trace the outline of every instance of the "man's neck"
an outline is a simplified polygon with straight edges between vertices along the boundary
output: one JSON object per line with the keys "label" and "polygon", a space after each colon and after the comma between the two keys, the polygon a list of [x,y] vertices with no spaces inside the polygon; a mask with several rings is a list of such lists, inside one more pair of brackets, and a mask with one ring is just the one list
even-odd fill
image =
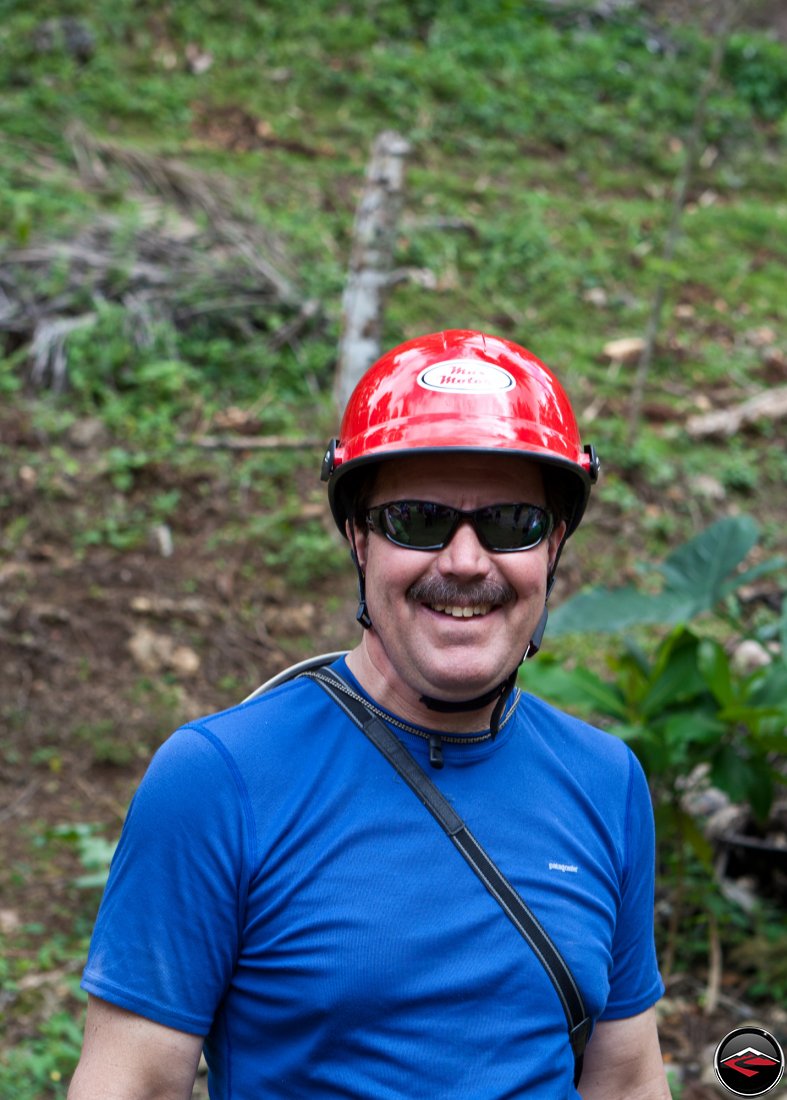
{"label": "man's neck", "polygon": [[424,728],[458,735],[484,732],[489,728],[494,703],[469,711],[445,712],[432,709],[422,700],[428,693],[428,684],[421,693],[404,681],[391,666],[384,653],[378,654],[375,647],[369,644],[368,635],[364,635],[360,644],[347,655],[347,666],[368,696],[379,706],[408,723]]}

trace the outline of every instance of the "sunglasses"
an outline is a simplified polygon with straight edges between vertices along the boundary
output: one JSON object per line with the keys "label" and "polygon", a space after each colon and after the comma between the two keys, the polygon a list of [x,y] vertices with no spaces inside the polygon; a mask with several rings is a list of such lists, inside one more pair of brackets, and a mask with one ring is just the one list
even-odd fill
{"label": "sunglasses", "polygon": [[402,500],[379,505],[368,510],[366,516],[370,530],[380,534],[393,544],[405,548],[427,551],[441,550],[450,542],[463,520],[470,522],[481,544],[489,551],[501,553],[522,551],[535,548],[549,535],[553,527],[553,517],[544,508],[526,503],[489,505],[481,508],[465,511],[441,504],[416,500]]}

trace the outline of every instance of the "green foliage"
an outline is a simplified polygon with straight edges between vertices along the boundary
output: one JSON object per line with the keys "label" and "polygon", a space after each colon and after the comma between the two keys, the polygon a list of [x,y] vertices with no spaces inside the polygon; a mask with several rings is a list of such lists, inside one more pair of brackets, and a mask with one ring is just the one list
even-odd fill
{"label": "green foliage", "polygon": [[734,602],[736,593],[746,584],[785,568],[787,560],[779,557],[764,561],[742,573],[738,569],[758,540],[759,527],[752,517],[732,516],[720,520],[680,547],[652,569],[662,583],[659,591],[647,591],[631,586],[614,589],[593,588],[568,600],[550,616],[550,631],[555,634],[583,631],[616,633],[632,625],[686,623],[703,613]]}
{"label": "green foliage", "polygon": [[[736,638],[747,632],[739,596],[742,587],[785,568],[783,559],[769,559],[743,570],[743,563],[757,543],[758,526],[747,516],[722,519],[676,550],[653,569],[662,582],[660,589],[648,592],[633,588],[593,589],[568,601],[556,616],[559,631],[608,632],[618,635],[607,648],[605,676],[582,665],[571,667],[542,656],[537,679],[537,692],[598,722],[630,744],[646,771],[654,803],[658,840],[673,888],[668,956],[676,955],[681,920],[692,911],[717,924],[734,919],[730,905],[719,901],[714,881],[712,847],[684,799],[688,784],[709,784],[726,794],[733,803],[747,805],[758,822],[767,823],[776,785],[787,782],[783,767],[787,745],[787,600],[779,617],[771,616],[755,630],[762,642],[776,641],[776,649],[754,671],[741,668],[715,634],[732,631]],[[676,624],[650,648],[636,644],[629,632],[644,624]],[[703,615],[708,625],[705,632],[690,624]]]}
{"label": "green foliage", "polygon": [[43,1021],[34,1037],[0,1055],[0,1095],[12,1097],[16,1100],[44,1100],[48,1098],[65,1099],[68,1081],[77,1065],[82,1042],[82,1025],[66,1011],[58,1011]]}
{"label": "green foliage", "polygon": [[[260,545],[263,564],[270,573],[282,576],[289,586],[296,590],[308,590],[308,586],[318,580],[337,573],[346,567],[347,549],[339,544],[334,533],[317,520],[303,518],[300,507],[286,506],[251,518],[248,527],[248,532]],[[219,545],[234,541],[233,531],[226,531],[215,542]]]}
{"label": "green foliage", "polygon": [[778,660],[751,674],[738,673],[721,644],[681,625],[660,642],[651,658],[630,642],[624,641],[622,649],[607,660],[614,677],[611,681],[583,668],[568,670],[550,664],[539,671],[538,692],[603,720],[606,727],[627,741],[636,752],[648,775],[664,836],[679,832],[703,859],[707,857],[707,845],[681,806],[682,781],[700,767],[708,769],[709,781],[736,802],[748,803],[759,820],[767,820],[773,795],[773,786],[781,774],[772,762],[787,751],[787,663]]}
{"label": "green foliage", "polygon": [[102,827],[89,822],[55,826],[51,831],[51,836],[73,847],[86,872],[75,880],[75,885],[81,888],[101,888],[105,885],[109,870],[109,866],[117,845],[117,841],[111,842],[99,834]]}
{"label": "green foliage", "polygon": [[165,426],[182,411],[189,398],[189,392],[198,377],[193,367],[171,355],[178,343],[172,326],[162,323],[143,333],[135,329],[133,319],[121,305],[100,302],[91,323],[74,331],[68,339],[68,373],[70,389],[86,412],[102,411],[111,426],[125,426],[137,416],[145,416],[150,426]]}
{"label": "green foliage", "polygon": [[117,721],[110,719],[99,719],[93,722],[77,726],[73,732],[75,738],[90,745],[94,763],[120,767],[126,767],[138,760],[145,759],[149,756],[148,746],[123,736],[123,731],[118,729]]}
{"label": "green foliage", "polygon": [[[708,43],[689,25],[659,34],[633,10],[600,22],[544,4],[432,2],[337,6],[316,0],[300,5],[237,3],[229,24],[220,5],[154,7],[123,0],[111,6],[74,0],[67,14],[83,22],[95,40],[91,57],[75,61],[61,29],[42,47],[39,27],[51,14],[42,0],[11,13],[0,33],[0,127],[10,139],[0,165],[0,231],[11,244],[31,243],[81,221],[100,202],[69,179],[70,158],[62,143],[70,120],[165,156],[180,148],[189,162],[252,181],[260,218],[286,238],[306,294],[326,302],[328,330],[313,334],[297,348],[270,351],[267,336],[287,321],[264,307],[249,329],[221,310],[178,328],[164,318],[142,324],[122,299],[132,258],[128,241],[117,238],[116,301],[93,301],[86,271],[83,308],[97,319],[67,339],[71,407],[97,411],[118,433],[167,435],[215,401],[253,401],[260,391],[302,404],[329,386],[355,186],[372,136],[385,124],[400,126],[414,141],[408,203],[465,217],[471,208],[478,233],[466,239],[426,232],[412,235],[406,249],[457,286],[449,300],[402,287],[390,311],[392,336],[453,319],[494,327],[538,329],[545,354],[582,375],[597,376],[594,349],[611,325],[638,323],[637,304],[618,305],[608,318],[581,305],[583,287],[605,286],[627,303],[632,247],[653,244],[664,217],[652,200],[643,201],[643,183],[672,179],[679,161],[668,149],[673,136],[686,131],[694,110],[699,76],[708,60]],[[748,182],[771,188],[775,175],[761,157],[739,160],[756,139],[757,102],[777,103],[782,45],[752,33],[729,43],[725,85],[718,92],[708,124],[724,131],[724,164]],[[724,236],[744,232],[743,247],[686,248],[674,283],[701,276],[767,313],[782,265],[759,264],[746,278],[767,284],[754,297],[739,272],[754,244],[751,231],[726,205],[715,210]],[[305,164],[273,148],[224,153],[199,133],[195,104],[201,117],[235,107],[275,133],[333,153]],[[139,215],[121,197],[124,181],[101,199],[133,224]],[[190,71],[187,54],[195,48],[209,51],[213,64],[201,77]],[[55,153],[45,170],[31,167],[31,140]],[[659,272],[652,256],[637,278],[643,297]],[[747,488],[749,472],[742,463],[728,471],[731,488]],[[67,270],[51,272],[53,296]],[[769,90],[759,96],[744,89],[766,81]]]}
{"label": "green foliage", "polygon": [[682,1100],[683,1094],[683,1083],[678,1070],[674,1067],[669,1065],[665,1067],[670,1093],[671,1100]]}
{"label": "green foliage", "polygon": [[338,545],[332,533],[328,534],[321,525],[313,522],[306,525],[298,525],[294,530],[286,520],[275,524],[276,530],[269,531],[269,538],[275,539],[278,545],[265,553],[264,559],[267,566],[274,570],[282,570],[288,582],[298,588],[304,588],[315,581],[340,571],[346,565],[346,551]]}
{"label": "green foliage", "polygon": [[[711,781],[737,802],[747,802],[759,820],[767,818],[773,795],[773,784],[780,775],[772,761],[787,750],[787,651],[754,672],[739,671],[721,642],[686,625],[705,612],[717,611],[742,631],[738,593],[746,584],[785,568],[783,559],[769,559],[741,572],[740,566],[756,544],[759,528],[749,516],[723,518],[669,555],[655,570],[663,582],[661,590],[648,592],[633,588],[595,589],[570,599],[554,616],[557,631],[621,632],[640,624],[679,624],[658,643],[652,656],[625,636],[607,659],[614,678],[610,681],[585,668],[545,668],[538,690],[611,720],[611,729],[630,743],[643,763],[666,825],[684,831],[689,827],[680,803],[680,780],[707,764]],[[761,632],[766,638],[775,632],[783,638],[787,625],[787,608]],[[701,844],[698,835],[692,830],[691,843]]]}
{"label": "green foliage", "polygon": [[776,908],[763,906],[756,914],[754,927],[747,936],[738,939],[730,954],[731,965],[741,970],[750,980],[749,995],[755,999],[770,1000],[781,1005],[787,1001],[787,953],[784,949],[784,914]]}
{"label": "green foliage", "polygon": [[737,92],[749,103],[759,116],[770,121],[775,121],[784,115],[787,110],[787,69],[784,62],[784,50],[776,41],[746,33],[737,33],[731,37],[726,49],[723,66],[725,75]]}

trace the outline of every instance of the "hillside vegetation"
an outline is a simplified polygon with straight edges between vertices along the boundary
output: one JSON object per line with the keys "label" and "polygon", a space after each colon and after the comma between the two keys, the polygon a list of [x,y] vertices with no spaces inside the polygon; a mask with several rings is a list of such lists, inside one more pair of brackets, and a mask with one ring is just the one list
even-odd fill
{"label": "hillside vegetation", "polygon": [[[586,522],[564,555],[554,605],[587,586],[627,584],[716,521],[747,516],[755,525],[734,607],[701,620],[709,639],[674,641],[667,625],[638,625],[614,634],[554,634],[544,663],[634,682],[620,648],[634,638],[646,654],[714,655],[716,672],[746,636],[783,663],[785,573],[774,565],[787,551],[787,350],[785,346],[787,51],[776,5],[399,0],[272,2],[73,0],[60,4],[3,0],[0,36],[0,820],[9,848],[0,868],[2,960],[0,1093],[21,1100],[63,1096],[78,1050],[83,1003],[77,983],[107,858],[132,791],[154,748],[184,718],[233,703],[281,667],[310,653],[348,647],[355,637],[353,571],[327,511],[317,473],[325,443],[338,428],[332,393],[355,214],[374,137],[388,129],[407,138],[406,187],[383,326],[385,345],[444,327],[481,327],[525,344],[557,371],[602,462],[603,476]],[[710,847],[691,836],[665,790],[703,760],[680,740],[662,775],[660,947],[672,966],[664,1044],[676,1067],[675,1096],[703,1098],[698,1043],[718,1041],[746,1009],[785,1029],[784,869],[755,875],[753,908],[718,890]],[[765,767],[778,772],[784,713],[772,699],[757,731],[760,771],[738,789],[766,839],[782,828],[778,775],[762,797]],[[699,418],[765,395],[757,413],[704,433]],[[702,1016],[709,972],[718,977],[713,1017]],[[649,332],[655,337],[649,361],[640,354]]]}

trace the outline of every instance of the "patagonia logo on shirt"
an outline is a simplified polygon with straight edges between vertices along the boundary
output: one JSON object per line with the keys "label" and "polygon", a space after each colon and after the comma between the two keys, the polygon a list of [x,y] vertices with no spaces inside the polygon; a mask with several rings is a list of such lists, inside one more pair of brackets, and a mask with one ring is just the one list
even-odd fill
{"label": "patagonia logo on shirt", "polygon": [[548,865],[549,869],[565,873],[578,873],[578,867],[577,865],[554,862],[550,861]]}

